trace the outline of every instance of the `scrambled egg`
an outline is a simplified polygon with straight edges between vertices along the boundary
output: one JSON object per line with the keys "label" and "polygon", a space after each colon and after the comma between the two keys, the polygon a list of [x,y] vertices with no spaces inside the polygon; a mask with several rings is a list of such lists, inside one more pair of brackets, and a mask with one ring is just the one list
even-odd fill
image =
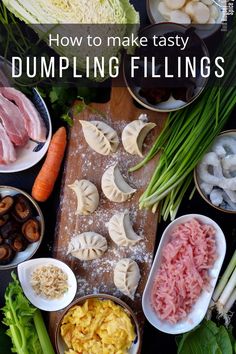
{"label": "scrambled egg", "polygon": [[69,310],[62,320],[61,331],[61,335],[69,349],[64,354],[127,354],[136,336],[135,334],[134,327],[129,316],[122,307],[109,300],[89,299],[81,306],[75,306]]}

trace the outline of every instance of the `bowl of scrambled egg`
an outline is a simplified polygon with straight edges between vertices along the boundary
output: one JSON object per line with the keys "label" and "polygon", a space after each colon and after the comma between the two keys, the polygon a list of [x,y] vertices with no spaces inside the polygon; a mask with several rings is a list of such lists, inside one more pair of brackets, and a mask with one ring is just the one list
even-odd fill
{"label": "bowl of scrambled egg", "polygon": [[140,332],[136,316],[130,308],[121,300],[113,296],[105,294],[98,294],[94,295],[88,295],[75,300],[62,314],[57,326],[55,341],[58,354],[139,354],[141,349]]}

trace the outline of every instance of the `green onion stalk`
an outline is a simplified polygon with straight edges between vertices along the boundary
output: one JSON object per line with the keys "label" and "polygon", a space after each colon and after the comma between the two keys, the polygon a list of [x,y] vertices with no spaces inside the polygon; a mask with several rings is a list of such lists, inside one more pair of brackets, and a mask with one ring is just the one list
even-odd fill
{"label": "green onion stalk", "polygon": [[164,128],[145,158],[138,164],[129,170],[131,172],[138,170],[151,160],[157,153],[161,152],[158,163],[148,186],[139,201],[140,208],[150,208],[154,213],[159,206],[161,210],[161,215],[165,221],[169,217],[173,220],[177,213],[180,205],[191,183],[193,175],[193,170],[210,147],[216,136],[220,133],[230,116],[236,104],[236,88],[233,82],[236,70],[235,52],[236,40],[236,27],[226,34],[221,51],[225,61],[225,75],[222,80],[205,89],[200,98],[191,105],[182,110],[170,114]]}
{"label": "green onion stalk", "polygon": [[210,319],[212,314],[213,309],[217,309],[216,310],[218,314],[218,317],[223,318],[227,327],[230,323],[231,315],[231,310],[236,300],[236,249],[225,271],[219,281],[214,291],[212,298],[207,315],[207,318]]}

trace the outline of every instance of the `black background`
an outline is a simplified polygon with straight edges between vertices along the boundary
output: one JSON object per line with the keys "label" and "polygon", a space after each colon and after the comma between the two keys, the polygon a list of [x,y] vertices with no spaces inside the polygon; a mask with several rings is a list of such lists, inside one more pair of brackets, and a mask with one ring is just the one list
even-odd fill
{"label": "black background", "polygon": [[[192,200],[188,201],[188,192],[177,216],[190,213],[198,213],[206,215],[215,220],[220,226],[225,234],[227,241],[227,253],[224,265],[227,264],[236,247],[236,215],[231,215],[219,212],[209,206],[196,192]],[[56,217],[59,198],[61,175],[55,187],[53,194],[45,204],[40,204],[45,218],[46,228],[43,242],[35,257],[46,257],[51,255]],[[146,322],[144,329],[143,347],[142,354],[173,354],[177,352],[175,341],[175,336],[165,334],[157,330]],[[20,173],[6,174],[0,174],[0,185],[6,185],[18,187],[30,193],[33,182],[43,162],[34,167],[26,171]],[[0,271],[0,307],[4,302],[4,291],[10,279],[10,271]],[[142,24],[149,24],[146,12],[146,6],[145,1],[133,0],[132,2],[141,15],[141,20]],[[236,129],[236,109],[232,115],[231,119],[226,128],[229,129]],[[53,131],[63,124],[59,117],[52,117]],[[157,246],[162,233],[167,224],[163,223],[159,225],[157,237]],[[0,348],[0,354],[8,354],[2,353]]]}

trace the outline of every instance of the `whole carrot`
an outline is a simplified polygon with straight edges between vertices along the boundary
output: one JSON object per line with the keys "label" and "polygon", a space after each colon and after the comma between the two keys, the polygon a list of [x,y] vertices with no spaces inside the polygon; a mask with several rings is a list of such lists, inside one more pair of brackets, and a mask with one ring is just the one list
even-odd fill
{"label": "whole carrot", "polygon": [[46,201],[52,192],[57,178],[58,176],[62,161],[64,156],[66,145],[66,138],[67,140],[66,130],[64,127],[60,127],[53,136],[49,146],[46,159],[34,183],[32,190],[32,195],[34,199],[40,202]]}

